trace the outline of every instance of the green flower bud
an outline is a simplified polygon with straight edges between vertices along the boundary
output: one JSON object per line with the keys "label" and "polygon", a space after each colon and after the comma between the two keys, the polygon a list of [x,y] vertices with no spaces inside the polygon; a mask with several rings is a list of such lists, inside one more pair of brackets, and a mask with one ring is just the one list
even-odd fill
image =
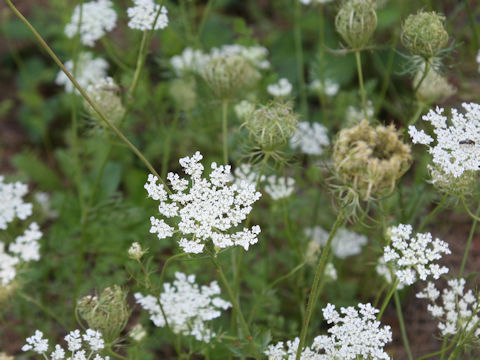
{"label": "green flower bud", "polygon": [[243,90],[247,90],[254,87],[261,77],[257,70],[253,67],[247,59],[242,56],[236,55],[230,55],[232,56],[220,57],[215,57],[209,60],[206,65],[203,74],[205,80],[217,98],[222,99],[229,99],[235,96]]}
{"label": "green flower bud", "polygon": [[173,80],[170,84],[170,95],[174,101],[177,108],[186,111],[190,111],[195,107],[197,99],[196,86],[195,78],[191,77],[187,79],[177,79]]}
{"label": "green flower bud", "polygon": [[264,106],[261,106],[251,113],[246,119],[244,124],[248,131],[251,138],[260,149],[267,151],[275,151],[287,143],[296,130],[296,126],[298,121],[298,117],[293,111],[292,103],[288,102],[273,101]]}
{"label": "green flower bud", "polygon": [[[110,121],[115,124],[119,123],[125,113],[125,109],[122,104],[119,94],[119,89],[112,78],[108,77],[99,80],[96,84],[88,86],[86,91],[89,96],[107,118]],[[84,105],[87,111],[92,117],[97,118],[99,117],[97,112],[92,108],[88,102],[84,101]],[[99,121],[103,126],[103,121]]]}
{"label": "green flower bud", "polygon": [[434,56],[447,45],[449,37],[444,27],[445,17],[434,12],[429,12],[419,11],[417,14],[408,16],[402,27],[401,40],[403,44],[411,54],[420,56],[426,59],[428,59]]}
{"label": "green flower bud", "polygon": [[106,341],[110,342],[116,339],[124,329],[130,316],[130,312],[126,300],[126,294],[119,286],[115,285],[113,287],[109,287],[104,290],[99,297],[95,296],[86,296],[79,300],[77,306],[77,310],[79,314],[87,323],[90,328],[101,332]]}
{"label": "green flower bud", "polygon": [[375,4],[370,0],[346,0],[342,5],[335,19],[335,26],[337,31],[349,47],[353,49],[362,49],[368,42],[372,36],[377,24],[377,17],[375,9]]}
{"label": "green flower bud", "polygon": [[333,164],[337,177],[345,184],[349,186],[365,201],[371,200],[376,195],[389,195],[394,189],[396,180],[400,178],[409,168],[412,160],[410,147],[402,142],[400,134],[396,131],[393,125],[387,127],[379,125],[375,129],[364,120],[357,125],[351,128],[341,130],[334,145],[333,154]]}

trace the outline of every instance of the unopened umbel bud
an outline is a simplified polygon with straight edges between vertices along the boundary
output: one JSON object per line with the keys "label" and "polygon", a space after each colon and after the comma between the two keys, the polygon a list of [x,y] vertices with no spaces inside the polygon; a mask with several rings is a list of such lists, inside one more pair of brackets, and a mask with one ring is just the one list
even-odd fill
{"label": "unopened umbel bud", "polygon": [[449,37],[444,27],[445,17],[434,12],[429,12],[419,11],[417,14],[409,15],[402,26],[401,39],[404,46],[414,55],[418,55],[426,59],[428,59],[434,56],[447,45]]}
{"label": "unopened umbel bud", "polygon": [[209,60],[205,66],[203,77],[217,98],[222,99],[229,99],[236,96],[240,91],[254,87],[260,78],[260,74],[258,72],[245,57],[238,55],[231,55],[229,56],[215,57]]}
{"label": "unopened umbel bud", "polygon": [[259,148],[266,151],[273,151],[278,150],[281,146],[285,145],[295,132],[298,119],[297,115],[293,111],[292,102],[273,101],[265,105],[258,108],[246,118],[245,124],[250,136]]}
{"label": "unopened umbel bud", "polygon": [[110,342],[116,339],[125,327],[129,318],[130,314],[126,300],[126,294],[119,286],[115,285],[112,287],[108,287],[102,292],[100,296],[86,296],[80,299],[77,306],[77,310],[79,314],[87,323],[90,328],[101,332],[106,341]]}
{"label": "unopened umbel bud", "polygon": [[337,31],[341,36],[346,44],[353,49],[363,49],[370,39],[377,25],[377,17],[374,3],[370,0],[346,0],[342,5],[335,19],[335,26]]}
{"label": "unopened umbel bud", "polygon": [[[122,104],[119,94],[120,89],[119,88],[111,77],[107,77],[100,80],[94,84],[87,87],[86,92],[93,101],[99,107],[101,111],[112,123],[117,124],[121,119],[125,113],[125,109]],[[85,100],[84,104],[86,109],[92,117],[98,118],[98,114]]]}

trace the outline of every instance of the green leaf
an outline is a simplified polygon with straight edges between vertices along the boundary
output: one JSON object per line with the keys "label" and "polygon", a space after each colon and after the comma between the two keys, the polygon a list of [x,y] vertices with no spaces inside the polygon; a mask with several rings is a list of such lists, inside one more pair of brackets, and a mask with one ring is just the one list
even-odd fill
{"label": "green leaf", "polygon": [[12,162],[17,169],[25,173],[44,190],[56,190],[62,187],[62,182],[56,173],[42,162],[36,154],[27,151],[20,154],[13,156]]}

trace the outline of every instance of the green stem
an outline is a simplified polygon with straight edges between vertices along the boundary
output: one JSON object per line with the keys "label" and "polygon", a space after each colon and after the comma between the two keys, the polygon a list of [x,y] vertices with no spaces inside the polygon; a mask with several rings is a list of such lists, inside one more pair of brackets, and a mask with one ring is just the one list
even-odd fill
{"label": "green stem", "polygon": [[69,71],[65,68],[63,64],[45,41],[32,25],[28,21],[17,9],[10,0],[5,0],[12,10],[30,30],[38,40],[40,44],[53,60],[61,69],[70,80],[82,96],[95,111],[103,122],[116,133],[119,138],[131,149],[150,171],[153,174],[158,177],[161,182],[165,185],[167,191],[171,191],[169,189],[160,177],[154,168],[137,147],[130,142],[125,136],[111,121],[107,119],[103,113],[87,94],[83,88],[78,83]]}
{"label": "green stem", "polygon": [[414,125],[422,113],[424,109],[424,103],[420,101],[418,101],[417,104],[417,108],[414,114],[410,119],[407,124],[405,128],[405,135],[408,134],[408,129],[410,125]]}
{"label": "green stem", "polygon": [[109,41],[106,37],[102,37],[101,41],[107,54],[114,63],[121,69],[125,71],[130,71],[130,67],[122,61],[113,48]]}
{"label": "green stem", "polygon": [[180,115],[178,110],[176,110],[174,116],[173,121],[169,129],[165,140],[163,154],[161,173],[162,178],[165,179],[167,175],[169,161],[170,157],[171,143],[172,136],[176,129]]}
{"label": "green stem", "polygon": [[108,354],[115,358],[120,359],[128,360],[128,358],[113,351],[114,350],[110,347],[112,346],[107,346],[105,347]]}
{"label": "green stem", "polygon": [[247,322],[246,322],[237,299],[234,294],[226,278],[220,263],[219,263],[217,258],[216,258],[215,254],[211,254],[211,259],[216,269],[219,274],[221,282],[225,288],[232,303],[233,308],[237,314],[240,321],[240,324],[243,330],[251,348],[255,358],[260,359],[261,357],[253,341],[253,337],[251,335]]}
{"label": "green stem", "polygon": [[247,324],[251,324],[251,323],[256,312],[258,308],[263,301],[264,298],[267,294],[269,290],[282,281],[290,277],[295,274],[298,270],[302,269],[305,265],[304,261],[303,263],[302,263],[298,265],[288,273],[278,278],[268,285],[263,291],[259,297],[255,302],[249,315]]}
{"label": "green stem", "polygon": [[438,355],[442,355],[447,351],[451,349],[455,344],[453,341],[449,346],[445,348],[442,345],[442,349],[438,351],[424,355],[416,360],[423,360],[438,356]]}
{"label": "green stem", "polygon": [[26,294],[21,291],[16,291],[17,294],[24,299],[29,302],[35,305],[40,309],[46,314],[56,321],[63,329],[68,329],[68,328],[64,322],[51,310],[35,299]]}
{"label": "green stem", "polygon": [[469,0],[464,0],[466,11],[468,15],[469,24],[472,29],[474,40],[475,49],[478,49],[480,45],[479,40],[480,37],[478,31],[473,15],[473,12],[469,3]]}
{"label": "green stem", "polygon": [[315,272],[314,279],[310,293],[306,309],[305,316],[302,327],[300,336],[300,340],[296,356],[296,360],[300,360],[301,355],[306,339],[309,323],[314,310],[314,306],[317,302],[317,298],[320,295],[318,290],[319,288],[320,281],[323,275],[326,263],[333,239],[337,231],[343,222],[344,218],[343,213],[339,213],[335,222],[332,228],[326,245],[323,250],[317,267]]}
{"label": "green stem", "polygon": [[189,44],[192,44],[193,35],[192,34],[192,30],[190,24],[187,8],[185,2],[185,0],[180,0],[181,15],[185,32],[185,36],[188,41]]}
{"label": "green stem", "polygon": [[419,233],[421,232],[428,223],[437,213],[443,206],[446,201],[448,197],[447,193],[446,195],[445,193],[441,200],[436,206],[424,219],[420,225],[417,231]]}
{"label": "green stem", "polygon": [[[448,342],[448,338],[449,337],[445,336],[442,342],[442,345],[441,350],[443,350],[446,346]],[[440,360],[444,360],[446,353],[444,350],[441,355]]]}
{"label": "green stem", "polygon": [[200,24],[198,28],[197,35],[196,39],[197,43],[200,43],[201,36],[205,26],[207,20],[214,4],[215,0],[208,0],[207,4],[204,11],[203,10],[202,18]]}
{"label": "green stem", "polygon": [[459,272],[459,277],[462,277],[463,275],[466,264],[471,246],[473,238],[473,236],[475,233],[478,220],[478,216],[480,215],[480,203],[476,211],[470,231],[466,246],[464,252]]}
{"label": "green stem", "polygon": [[135,72],[134,75],[130,89],[130,96],[134,97],[134,96],[139,79],[143,66],[145,58],[146,58],[145,54],[145,49],[147,41],[148,33],[147,31],[144,31],[142,37],[140,47],[138,54]]}
{"label": "green stem", "polygon": [[413,358],[408,338],[405,326],[402,310],[400,299],[397,291],[395,291],[394,294],[394,299],[397,312],[397,316],[399,321],[400,329],[403,343],[409,360],[413,360]]}
{"label": "green stem", "polygon": [[413,95],[416,96],[418,90],[422,84],[426,77],[430,68],[430,64],[429,61],[425,61],[425,66],[423,74],[420,80],[417,84],[414,89]]}
{"label": "green stem", "polygon": [[471,218],[475,220],[480,221],[480,219],[477,215],[473,214],[469,208],[467,203],[466,202],[465,198],[462,195],[461,200],[463,205],[467,213],[469,214]]}
{"label": "green stem", "polygon": [[228,165],[228,100],[224,99],[222,102],[222,122],[223,144],[223,159],[224,165]]}
{"label": "green stem", "polygon": [[380,321],[387,306],[391,298],[396,291],[399,281],[397,278],[392,284],[392,286],[389,292],[385,297],[379,312],[377,316],[377,321]]}
{"label": "green stem", "polygon": [[300,101],[302,114],[304,119],[308,119],[308,112],[307,99],[305,79],[304,72],[304,61],[303,54],[302,37],[300,24],[301,18],[301,3],[297,0],[292,0],[294,9],[294,36],[296,57],[297,67],[297,73],[299,84]]}
{"label": "green stem", "polygon": [[364,86],[363,74],[361,60],[360,52],[361,51],[357,50],[355,52],[355,56],[356,60],[358,77],[360,91],[362,106],[365,118],[367,118],[367,111],[366,92]]}

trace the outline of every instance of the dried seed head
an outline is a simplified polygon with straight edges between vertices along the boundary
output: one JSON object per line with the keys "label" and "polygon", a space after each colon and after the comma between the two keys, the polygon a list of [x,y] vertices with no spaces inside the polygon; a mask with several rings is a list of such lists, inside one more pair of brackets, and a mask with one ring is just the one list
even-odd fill
{"label": "dried seed head", "polygon": [[441,192],[458,198],[472,195],[476,190],[478,186],[478,175],[476,172],[469,170],[464,171],[459,177],[455,177],[452,175],[444,172],[441,167],[437,166],[428,165],[428,170],[429,168],[431,179],[432,177],[431,183]]}
{"label": "dried seed head", "polygon": [[126,326],[130,313],[126,300],[126,293],[119,286],[115,285],[112,287],[108,287],[102,292],[100,296],[86,296],[80,299],[77,305],[77,310],[79,314],[87,323],[90,328],[101,332],[106,341],[110,342],[116,339]]}
{"label": "dried seed head", "polygon": [[420,11],[416,14],[409,15],[402,26],[401,39],[404,46],[408,49],[411,54],[420,56],[426,59],[428,59],[434,56],[447,45],[449,37],[444,27],[445,17],[434,12],[428,12]]}
{"label": "dried seed head", "polygon": [[203,77],[217,98],[224,99],[229,99],[233,97],[243,90],[246,90],[254,87],[261,77],[259,73],[245,57],[237,55],[231,55],[229,56],[215,57],[209,60],[205,66],[203,73]]}
{"label": "dried seed head", "polygon": [[298,120],[298,116],[293,111],[292,102],[272,101],[266,105],[261,106],[251,113],[245,120],[245,124],[250,136],[258,147],[265,151],[275,151],[285,145],[295,132]]}
{"label": "dried seed head", "polygon": [[335,19],[335,26],[337,31],[349,47],[353,49],[362,49],[369,41],[377,25],[377,17],[375,9],[375,4],[370,0],[346,0],[342,5]]}
{"label": "dried seed head", "polygon": [[[118,124],[122,118],[125,112],[125,109],[122,104],[120,96],[119,97],[120,90],[111,77],[108,77],[101,79],[93,85],[89,85],[86,90],[88,95],[95,103],[106,117],[114,124]],[[94,118],[98,118],[97,112],[84,100],[84,105],[88,113]],[[104,122],[98,121],[102,124]]]}
{"label": "dried seed head", "polygon": [[[423,101],[430,104],[440,102],[455,94],[456,88],[451,85],[446,78],[442,76],[437,72],[433,69],[430,69],[425,77],[423,81],[418,89],[417,94],[418,98]],[[413,81],[413,87],[415,88],[423,76],[424,71],[422,70],[417,73]]]}
{"label": "dried seed head", "polygon": [[400,178],[409,168],[412,160],[410,147],[402,142],[399,134],[392,125],[386,127],[380,125],[374,128],[364,119],[359,125],[341,131],[334,145],[333,161],[336,174],[341,181],[356,191],[362,200],[367,201],[371,199],[376,195],[389,195],[394,189],[396,180]]}

